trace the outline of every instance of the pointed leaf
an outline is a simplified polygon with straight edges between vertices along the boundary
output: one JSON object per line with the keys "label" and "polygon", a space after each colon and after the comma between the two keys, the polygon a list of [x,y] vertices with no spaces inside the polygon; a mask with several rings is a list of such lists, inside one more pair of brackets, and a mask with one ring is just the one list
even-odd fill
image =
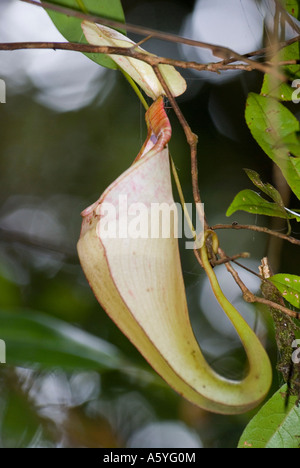
{"label": "pointed leaf", "polygon": [[258,173],[250,169],[245,169],[245,171],[248,176],[255,186],[261,190],[266,194],[280,207],[284,210],[284,204],[281,196],[279,192],[269,183],[263,183]]}
{"label": "pointed leaf", "polygon": [[229,207],[226,213],[226,216],[230,216],[234,213],[239,210],[245,211],[249,213],[277,217],[287,219],[297,219],[297,221],[300,221],[300,216],[296,213],[290,211],[284,210],[275,203],[270,202],[264,199],[257,193],[251,190],[247,189],[238,193]]}
{"label": "pointed leaf", "polygon": [[[124,14],[120,0],[51,0],[47,0],[51,3],[59,5],[59,6],[68,7],[83,13],[88,13],[97,16],[104,17],[118,21],[125,22]],[[54,24],[64,37],[70,42],[87,43],[83,34],[82,33],[81,25],[82,19],[69,16],[49,10],[46,10]],[[90,53],[85,55],[95,62],[104,67],[116,69],[117,67],[115,62],[109,57],[103,54]]]}
{"label": "pointed leaf", "polygon": [[293,158],[290,154],[289,148],[282,142],[287,136],[299,131],[300,127],[299,122],[295,116],[282,104],[271,98],[267,98],[251,92],[248,97],[246,111],[246,121],[251,132],[256,141],[271,159],[278,165],[289,185],[298,198],[300,199],[300,180],[299,173],[297,172],[293,163]]}
{"label": "pointed leaf", "polygon": [[[146,93],[149,96],[154,100],[165,93],[151,66],[143,61],[124,56],[116,55],[111,55],[111,57],[121,69],[122,69],[136,81]],[[134,42],[129,39],[120,33],[110,28],[85,21],[82,24],[83,31],[88,42],[95,45],[104,46],[111,46],[129,48],[134,47]],[[159,68],[171,92],[174,96],[178,96],[185,92],[186,88],[186,82],[173,66],[165,65],[159,65]],[[148,55],[152,55],[141,48],[137,47],[137,51],[144,53]]]}
{"label": "pointed leaf", "polygon": [[300,442],[300,407],[296,406],[297,397],[290,396],[287,407],[286,406],[286,399],[287,385],[280,388],[262,408],[250,422],[243,433],[238,444],[238,448],[299,448]]}
{"label": "pointed leaf", "polygon": [[269,278],[269,279],[276,287],[281,293],[286,300],[295,307],[300,308],[300,277],[295,275],[285,274],[276,274]]}

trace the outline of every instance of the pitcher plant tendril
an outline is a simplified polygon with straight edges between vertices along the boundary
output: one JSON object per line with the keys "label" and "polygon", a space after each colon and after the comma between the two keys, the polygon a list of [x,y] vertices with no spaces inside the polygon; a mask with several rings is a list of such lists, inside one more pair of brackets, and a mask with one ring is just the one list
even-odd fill
{"label": "pitcher plant tendril", "polygon": [[[236,414],[257,406],[267,393],[271,382],[271,367],[267,354],[255,334],[233,306],[227,300],[221,290],[209,261],[205,241],[200,251],[202,264],[210,280],[214,293],[239,335],[249,360],[249,371],[242,381],[234,381],[220,376],[208,365],[197,343],[190,323],[177,240],[173,234],[168,238],[124,239],[106,238],[102,233],[103,215],[102,208],[107,201],[116,205],[119,194],[126,193],[129,197],[128,203],[140,203],[148,200],[170,204],[174,203],[171,184],[168,145],[171,134],[171,127],[164,109],[162,96],[147,110],[148,137],[133,165],[106,189],[97,202],[84,211],[81,235],[78,244],[78,252],[82,267],[97,299],[108,314],[152,366],[176,391],[195,404],[210,411],[226,414]],[[212,247],[216,254],[218,245],[216,234],[206,231],[205,240],[213,234]],[[124,212],[118,206],[117,222],[124,222]]]}

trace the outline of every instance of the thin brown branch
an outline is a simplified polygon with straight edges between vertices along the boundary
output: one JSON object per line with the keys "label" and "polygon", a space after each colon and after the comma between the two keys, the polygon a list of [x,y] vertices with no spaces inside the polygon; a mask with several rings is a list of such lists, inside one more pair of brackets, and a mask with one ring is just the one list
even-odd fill
{"label": "thin brown branch", "polygon": [[34,0],[20,0],[26,3],[43,8],[47,10],[51,10],[65,15],[75,17],[84,20],[120,29],[124,29],[129,32],[135,33],[144,36],[151,36],[154,38],[170,42],[181,43],[187,45],[206,48],[210,49],[214,53],[215,51],[217,56],[221,58],[231,57],[235,52],[228,48],[182,37],[175,34],[167,33],[153,29],[127,23],[125,24],[122,22],[99,16],[90,14],[86,14],[77,10],[44,1],[41,4]]}
{"label": "thin brown branch", "polygon": [[267,307],[276,309],[292,318],[300,319],[300,313],[295,311],[293,311],[288,308],[267,299],[261,297],[255,296],[255,295],[251,293],[251,300],[246,301],[249,302],[255,303],[260,303],[267,306]]}
{"label": "thin brown branch", "polygon": [[272,65],[275,66],[281,66],[298,65],[300,62],[300,60],[287,60],[285,61],[280,61],[276,64],[273,64],[270,62],[271,67]]}
{"label": "thin brown branch", "polygon": [[146,54],[137,50],[136,45],[132,48],[128,48],[108,46],[98,46],[94,45],[69,42],[13,42],[9,43],[0,43],[0,51],[10,51],[26,49],[42,49],[63,50],[74,51],[84,53],[115,54],[129,57],[146,62],[152,66],[157,65],[166,64],[185,69],[193,69],[199,71],[204,71],[218,72],[222,70],[236,70],[253,71],[252,67],[248,65],[238,64],[228,65],[224,65],[220,62],[205,64],[201,64],[194,61],[186,61]]}
{"label": "thin brown branch", "polygon": [[186,38],[173,34],[163,32],[152,29],[126,23],[126,25],[121,22],[94,15],[86,14],[76,10],[47,2],[39,3],[34,0],[20,0],[26,3],[54,11],[67,15],[92,22],[97,22],[110,27],[126,29],[127,31],[146,36],[151,36],[158,39],[170,42],[209,49],[214,56],[227,60],[232,59],[244,62],[253,68],[264,73],[271,73],[279,79],[284,81],[285,77],[275,69],[262,63],[253,61],[244,55],[241,55],[229,48],[213,44],[206,43]]}
{"label": "thin brown branch", "polygon": [[[228,271],[230,272],[238,286],[239,286],[243,294],[244,299],[248,302],[250,302],[245,298],[247,298],[250,292],[243,282],[240,278],[237,272],[232,266],[230,263],[231,262],[226,262],[225,264]],[[218,252],[221,258],[227,259],[228,258],[224,251],[220,248],[219,247]]]}
{"label": "thin brown branch", "polygon": [[[280,50],[290,45],[300,41],[300,35],[297,35],[297,36],[288,40],[284,41],[278,43],[274,49],[273,45],[268,46],[251,52],[244,54],[244,57],[248,58],[260,56],[263,57],[271,58]],[[231,58],[231,59],[224,60],[218,63],[225,65],[228,65],[234,62],[236,60]],[[270,61],[266,63],[270,65]]]}
{"label": "thin brown branch", "polygon": [[[243,282],[237,272],[232,266],[230,262],[225,263],[228,272],[230,272],[238,286],[239,286],[242,292],[244,300],[249,303],[260,303],[265,305],[269,307],[280,311],[292,318],[300,319],[300,313],[293,311],[286,307],[273,301],[254,295],[247,287]],[[223,250],[220,248],[218,249],[221,258],[227,258],[227,257]]]}
{"label": "thin brown branch", "polygon": [[227,257],[229,256],[224,256],[224,258],[222,258],[213,262],[213,266],[217,266],[230,262],[236,261],[237,259],[244,258],[249,258],[250,256],[251,255],[247,252],[241,252],[243,253],[232,255],[234,256]]}
{"label": "thin brown branch", "polygon": [[300,246],[300,240],[299,240],[295,238],[264,227],[257,226],[253,225],[241,225],[237,223],[227,224],[220,224],[210,227],[211,230],[229,229],[242,230],[249,230],[253,231],[267,234],[276,237],[280,238],[289,242],[293,244],[298,245]]}
{"label": "thin brown branch", "polygon": [[238,260],[234,259],[231,261],[236,265],[240,267],[246,271],[257,277],[262,281],[265,279],[262,276],[251,269],[237,261]]}
{"label": "thin brown branch", "polygon": [[191,164],[192,184],[193,196],[197,211],[200,219],[204,218],[204,230],[208,230],[208,224],[203,209],[203,205],[201,200],[198,179],[198,170],[197,153],[197,149],[198,137],[192,131],[189,125],[181,111],[168,86],[163,76],[162,75],[158,66],[153,66],[154,71],[163,88],[178,119],[183,129],[186,136],[187,141],[190,147],[191,157]]}

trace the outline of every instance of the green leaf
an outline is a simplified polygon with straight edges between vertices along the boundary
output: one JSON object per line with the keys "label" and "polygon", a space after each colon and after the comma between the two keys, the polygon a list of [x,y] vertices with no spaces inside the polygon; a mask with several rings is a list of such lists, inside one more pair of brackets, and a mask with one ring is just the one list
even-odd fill
{"label": "green leaf", "polygon": [[278,166],[281,170],[287,182],[295,194],[300,200],[300,176],[293,163],[294,158],[290,153],[288,145],[284,144],[284,139],[300,131],[300,124],[296,117],[282,104],[271,98],[264,97],[254,93],[250,93],[248,97],[245,116],[247,124],[253,136],[257,142],[265,152]]}
{"label": "green leaf", "polygon": [[[120,0],[50,0],[51,3],[59,5],[63,7],[68,7],[81,12],[103,17],[122,22],[125,22],[124,14]],[[50,10],[46,10],[56,27],[68,41],[87,44],[81,28],[82,19],[64,15]],[[106,55],[90,53],[85,55],[95,62],[105,67],[115,69],[117,68],[116,64],[111,58]]]}
{"label": "green leaf", "polygon": [[[166,94],[153,69],[150,65],[139,60],[114,54],[111,57],[121,70],[137,83],[148,96],[155,100],[160,96]],[[106,27],[85,21],[82,24],[82,29],[87,41],[91,44],[102,46],[107,46],[129,48],[134,47],[135,43],[119,32]],[[160,71],[169,88],[171,94],[175,97],[183,94],[186,90],[186,81],[174,67],[167,65],[159,65]],[[134,48],[138,51],[145,54],[152,55],[148,53],[141,48]]]}
{"label": "green leaf", "polygon": [[287,386],[283,385],[262,408],[249,423],[242,435],[237,448],[299,448],[300,444],[300,407],[296,406],[297,397],[290,397],[286,408],[286,396]]}
{"label": "green leaf", "polygon": [[285,274],[276,274],[269,278],[269,279],[276,287],[281,293],[286,300],[295,307],[300,308],[300,277],[295,275]]}
{"label": "green leaf", "polygon": [[[277,80],[273,75],[269,74],[265,74],[261,92],[262,96],[270,96],[283,101],[293,101],[295,94],[295,87],[288,83]],[[279,62],[295,60],[300,60],[300,52],[299,43],[294,43],[282,49],[278,54],[275,59],[272,60],[272,62]],[[300,79],[300,64],[294,65],[288,65],[281,67],[281,71],[286,75],[291,83],[296,79]]]}
{"label": "green leaf", "polygon": [[284,6],[287,11],[293,16],[298,19],[300,19],[299,1],[297,0],[284,0]]}
{"label": "green leaf", "polygon": [[6,342],[6,363],[23,367],[30,366],[52,368],[60,367],[67,370],[78,369],[94,369],[99,371],[112,370],[119,370],[124,367],[125,361],[118,349],[109,343],[62,321],[47,315],[29,310],[12,309],[0,310],[0,338]]}
{"label": "green leaf", "polygon": [[298,175],[300,179],[300,158],[294,158],[292,161],[292,163],[294,166],[298,174]]}
{"label": "green leaf", "polygon": [[280,207],[284,210],[284,204],[282,198],[280,194],[271,184],[267,183],[263,183],[258,173],[253,170],[249,169],[244,169],[247,175],[256,187],[263,191],[266,194]]}
{"label": "green leaf", "polygon": [[[300,157],[300,141],[299,134],[297,133],[294,133],[290,134],[286,137],[282,139],[282,146],[286,146],[291,154],[296,157]],[[292,163],[294,163],[295,158],[291,158]]]}
{"label": "green leaf", "polygon": [[284,210],[275,203],[270,202],[264,199],[257,193],[251,190],[247,189],[238,193],[229,207],[226,213],[226,216],[230,216],[234,213],[239,210],[245,211],[249,213],[277,217],[287,219],[297,219],[297,221],[300,221],[300,216],[296,213],[290,211]]}

